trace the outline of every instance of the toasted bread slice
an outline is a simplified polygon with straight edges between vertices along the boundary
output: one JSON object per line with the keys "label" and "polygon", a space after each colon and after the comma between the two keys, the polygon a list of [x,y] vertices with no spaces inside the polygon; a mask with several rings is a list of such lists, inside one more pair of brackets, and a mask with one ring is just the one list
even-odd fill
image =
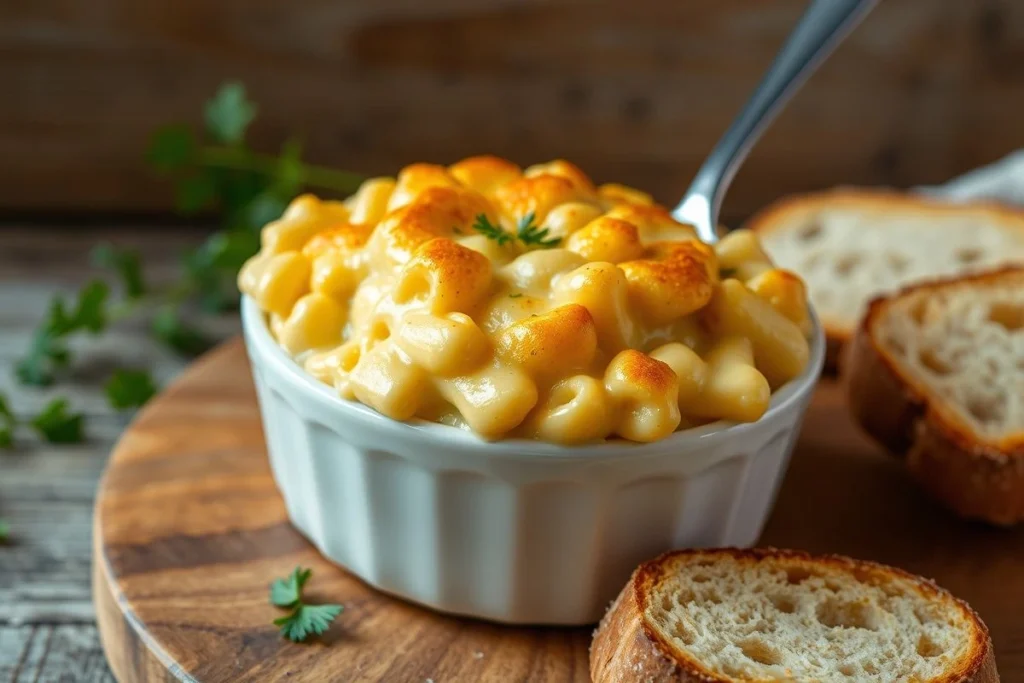
{"label": "toasted bread slice", "polygon": [[873,300],[852,344],[844,374],[847,378],[851,411],[866,431],[892,452],[905,457],[910,472],[933,494],[961,515],[1006,525],[1024,521],[1024,268],[1008,268],[992,272],[916,285],[892,296]]}
{"label": "toasted bread slice", "polygon": [[808,285],[809,296],[825,328],[828,341],[827,365],[834,370],[842,347],[852,337],[870,299],[918,281],[985,270],[1005,264],[1024,264],[1024,212],[993,204],[953,204],[936,199],[879,190],[840,189],[781,200],[752,217],[745,226],[757,231],[768,254],[782,267],[798,273]]}
{"label": "toasted bread slice", "polygon": [[959,683],[994,683],[999,681],[987,627],[969,606],[929,581],[883,565],[836,556],[813,557],[804,553],[771,549],[674,551],[639,567],[600,623],[591,646],[590,667],[593,682],[656,681],[683,683],[733,683],[749,681]]}

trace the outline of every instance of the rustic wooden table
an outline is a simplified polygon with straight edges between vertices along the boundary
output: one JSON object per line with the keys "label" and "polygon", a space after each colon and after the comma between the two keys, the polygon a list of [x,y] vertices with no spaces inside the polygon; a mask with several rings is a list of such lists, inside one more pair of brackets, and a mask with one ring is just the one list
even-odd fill
{"label": "rustic wooden table", "polygon": [[[10,525],[10,542],[0,546],[0,683],[59,681],[90,682],[113,681],[99,644],[90,589],[90,547],[93,502],[97,483],[112,445],[131,416],[111,410],[101,388],[111,369],[125,365],[150,368],[162,385],[189,363],[150,340],[143,325],[124,323],[100,337],[75,340],[76,355],[65,380],[46,390],[19,386],[12,373],[14,362],[26,350],[34,329],[54,294],[73,291],[92,275],[88,251],[100,240],[137,248],[146,262],[146,275],[160,281],[174,277],[179,252],[203,239],[201,231],[141,225],[114,229],[84,229],[65,226],[13,226],[0,226],[0,393],[6,394],[19,418],[34,415],[52,396],[67,395],[74,409],[86,414],[86,443],[55,447],[34,439],[27,431],[19,432],[19,441],[12,451],[0,450],[0,517]],[[237,324],[231,319],[216,322],[218,335],[231,335]]]}

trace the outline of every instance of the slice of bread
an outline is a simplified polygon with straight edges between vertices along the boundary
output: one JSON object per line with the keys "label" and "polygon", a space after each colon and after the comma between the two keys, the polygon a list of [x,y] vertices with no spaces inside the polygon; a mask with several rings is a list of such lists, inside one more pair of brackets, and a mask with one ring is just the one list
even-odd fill
{"label": "slice of bread", "polygon": [[864,429],[893,453],[905,456],[908,469],[932,494],[961,515],[1007,525],[1024,521],[1024,266],[916,285],[890,297],[873,300],[850,348],[844,373],[848,383],[850,408]]}
{"label": "slice of bread", "polygon": [[590,669],[593,682],[644,681],[727,683],[754,681],[790,681],[832,683],[889,682],[942,683],[997,683],[999,679],[987,627],[969,606],[927,580],[890,567],[837,556],[813,557],[804,553],[771,549],[673,551],[638,568],[596,630],[590,653]]}
{"label": "slice of bread", "polygon": [[798,273],[808,285],[809,296],[825,328],[829,344],[827,365],[835,370],[841,348],[851,338],[870,299],[917,281],[985,270],[1005,264],[1024,264],[1024,212],[992,204],[955,204],[924,197],[879,190],[840,189],[785,199],[759,212],[745,226],[758,232],[767,253],[782,267]]}

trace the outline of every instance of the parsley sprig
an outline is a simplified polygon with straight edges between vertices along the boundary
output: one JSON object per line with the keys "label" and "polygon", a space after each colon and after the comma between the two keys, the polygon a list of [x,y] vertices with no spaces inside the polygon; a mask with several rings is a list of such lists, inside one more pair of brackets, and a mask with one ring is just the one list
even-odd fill
{"label": "parsley sprig", "polygon": [[549,237],[549,228],[542,228],[536,224],[534,212],[529,212],[518,221],[516,234],[511,234],[492,222],[485,214],[478,214],[472,227],[477,232],[494,241],[501,246],[517,239],[524,245],[545,248],[551,248],[561,243],[561,237]]}
{"label": "parsley sprig", "polygon": [[515,236],[505,231],[499,226],[492,223],[486,214],[478,214],[472,226],[475,231],[494,241],[501,247],[515,239]]}
{"label": "parsley sprig", "polygon": [[[121,296],[116,301],[109,284],[103,279],[90,280],[72,299],[56,296],[34,334],[25,355],[15,364],[15,375],[23,385],[50,386],[72,362],[71,341],[80,335],[99,335],[121,320],[146,317],[153,337],[179,354],[193,356],[212,346],[212,339],[199,328],[186,321],[192,311],[221,312],[236,309],[239,298],[235,282],[239,267],[258,250],[260,228],[281,215],[287,202],[307,186],[343,196],[355,191],[363,177],[347,171],[310,165],[302,161],[302,145],[298,138],[287,139],[277,156],[249,149],[244,138],[259,111],[239,82],[224,83],[204,108],[201,134],[184,124],[171,124],[154,132],[146,159],[155,172],[174,182],[177,209],[184,215],[213,210],[221,217],[221,227],[197,248],[183,255],[181,277],[166,287],[155,287],[144,278],[144,266],[137,252],[102,244],[93,251],[92,264],[113,274],[120,285]],[[120,410],[144,404],[157,387],[146,371],[128,369],[115,372],[105,386],[110,405]],[[61,443],[81,439],[83,417],[70,412],[67,400],[57,398],[31,423],[48,439]],[[0,446],[11,445],[15,424],[11,412],[0,409]]]}
{"label": "parsley sprig", "polygon": [[334,604],[310,605],[303,602],[302,590],[312,573],[312,569],[296,567],[287,578],[274,580],[270,588],[270,601],[273,605],[290,610],[288,615],[274,620],[273,624],[279,627],[282,635],[294,642],[302,642],[312,634],[320,635],[325,632],[330,624],[344,609],[342,605]]}
{"label": "parsley sprig", "polygon": [[530,212],[520,219],[517,226],[517,235],[520,241],[527,245],[537,246],[543,248],[550,248],[558,245],[561,241],[561,237],[548,237],[549,232],[549,228],[543,228],[535,224],[535,216],[534,212]]}

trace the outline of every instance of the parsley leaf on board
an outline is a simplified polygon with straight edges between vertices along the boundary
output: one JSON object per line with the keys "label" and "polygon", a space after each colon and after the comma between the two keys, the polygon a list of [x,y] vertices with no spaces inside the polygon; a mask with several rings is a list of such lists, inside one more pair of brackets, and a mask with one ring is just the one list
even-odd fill
{"label": "parsley leaf on board", "polygon": [[30,423],[40,434],[44,439],[51,443],[77,443],[83,441],[83,415],[79,413],[68,413],[68,400],[62,398],[52,400]]}
{"label": "parsley leaf on board", "polygon": [[115,271],[121,279],[126,297],[133,300],[143,296],[147,289],[143,276],[141,262],[138,252],[134,250],[117,248],[109,244],[100,244],[92,250],[92,260],[95,265]]}
{"label": "parsley leaf on board", "polygon": [[520,241],[527,245],[534,245],[543,248],[548,248],[556,246],[561,242],[561,237],[548,237],[549,232],[549,228],[543,228],[535,224],[535,214],[531,211],[522,218],[520,220],[517,227],[517,235]]}
{"label": "parsley leaf on board", "polygon": [[6,544],[9,539],[10,530],[8,522],[0,518],[0,544]]}
{"label": "parsley leaf on board", "polygon": [[270,602],[278,607],[287,608],[293,607],[300,602],[302,588],[311,575],[312,569],[298,567],[285,579],[277,579],[271,584],[270,595]]}
{"label": "parsley leaf on board", "polygon": [[212,100],[207,103],[204,110],[204,118],[207,131],[217,141],[224,144],[236,144],[241,142],[248,126],[256,116],[257,107],[247,99],[245,88],[239,81],[223,84]]}
{"label": "parsley leaf on board", "polygon": [[114,372],[105,386],[105,391],[109,402],[112,407],[119,410],[130,408],[136,408],[144,404],[156,393],[157,389],[155,382],[149,372],[144,370],[120,369]]}
{"label": "parsley leaf on board", "polygon": [[343,610],[343,605],[300,605],[297,609],[287,616],[276,619],[272,623],[280,627],[280,631],[283,636],[294,642],[302,642],[312,634],[320,635],[326,631],[330,624]]}
{"label": "parsley leaf on board", "polygon": [[296,567],[287,578],[274,580],[270,588],[270,602],[275,606],[291,610],[288,615],[273,620],[273,624],[279,627],[281,635],[294,642],[301,642],[311,635],[319,635],[325,632],[333,620],[343,611],[344,607],[337,604],[309,605],[302,602],[302,590],[312,573],[312,569]]}

